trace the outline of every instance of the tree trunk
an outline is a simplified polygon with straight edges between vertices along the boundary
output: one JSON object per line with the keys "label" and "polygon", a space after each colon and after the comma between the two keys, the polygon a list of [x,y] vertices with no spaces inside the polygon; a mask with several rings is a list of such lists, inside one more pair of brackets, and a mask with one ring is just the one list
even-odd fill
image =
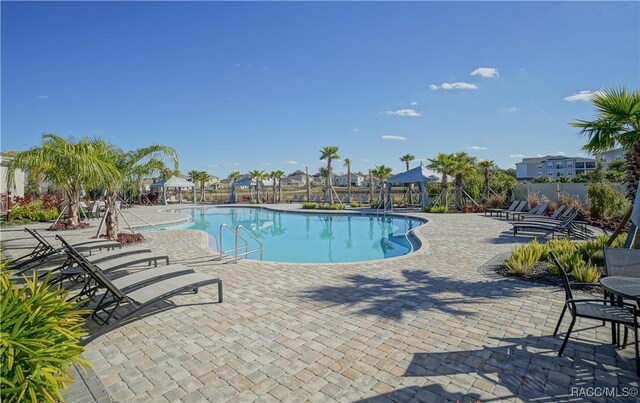
{"label": "tree trunk", "polygon": [[463,210],[463,192],[462,194],[463,181],[461,176],[456,176],[455,181],[456,203],[459,210]]}
{"label": "tree trunk", "polygon": [[205,185],[203,181],[201,184],[201,203],[205,203]]}
{"label": "tree trunk", "polygon": [[72,227],[76,227],[80,224],[79,209],[79,190],[74,188],[69,191],[68,194],[69,198],[68,211],[67,225]]}
{"label": "tree trunk", "polygon": [[282,193],[281,182],[282,178],[279,178],[278,181],[278,202],[281,203],[282,201]]}
{"label": "tree trunk", "polygon": [[272,184],[272,188],[273,196],[272,194],[273,200],[274,205],[276,202],[276,177],[272,178],[273,182]]}
{"label": "tree trunk", "polygon": [[107,211],[105,219],[106,231],[106,235],[107,239],[113,240],[117,239],[117,217],[116,202],[117,196],[115,191],[108,191],[106,197],[106,203]]}
{"label": "tree trunk", "polygon": [[347,182],[347,188],[348,186],[347,193],[347,202],[350,203],[351,201],[351,176],[350,165],[348,165],[347,168],[347,177],[348,175]]}
{"label": "tree trunk", "polygon": [[626,163],[627,165],[624,177],[624,182],[627,187],[626,195],[628,200],[632,203],[634,202],[640,177],[640,143],[636,143],[633,148],[626,151],[625,156]]}

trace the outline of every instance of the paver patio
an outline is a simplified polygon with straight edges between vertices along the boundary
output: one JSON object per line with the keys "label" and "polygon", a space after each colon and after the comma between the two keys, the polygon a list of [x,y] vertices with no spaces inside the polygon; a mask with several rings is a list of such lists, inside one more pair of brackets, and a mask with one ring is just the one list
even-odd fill
{"label": "paver patio", "polygon": [[[201,289],[199,293],[172,297],[173,304],[113,330],[88,343],[84,356],[94,367],[85,377],[93,395],[76,386],[67,395],[67,401],[197,401],[449,401],[535,400],[540,401],[587,400],[571,396],[571,387],[638,387],[632,347],[618,351],[609,343],[611,331],[592,321],[580,322],[562,358],[555,354],[562,340],[551,336],[565,298],[560,289],[495,276],[479,270],[525,238],[515,238],[508,234],[510,226],[503,221],[474,214],[421,214],[430,221],[418,230],[424,246],[410,255],[392,259],[344,264],[287,264],[243,260],[236,264],[218,263],[202,231],[158,231],[145,233],[151,249],[170,254],[172,263],[181,263],[224,280],[225,302],[217,304],[215,287]],[[2,229],[5,244],[10,250],[31,241],[18,228]],[[155,213],[156,206],[134,209],[139,216],[158,222],[180,219],[175,213]],[[66,234],[71,240],[84,238],[94,230]]]}

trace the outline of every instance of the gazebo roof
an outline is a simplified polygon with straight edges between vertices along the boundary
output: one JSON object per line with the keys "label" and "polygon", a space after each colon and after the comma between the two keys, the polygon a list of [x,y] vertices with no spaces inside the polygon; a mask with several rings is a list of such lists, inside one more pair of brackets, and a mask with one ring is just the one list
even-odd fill
{"label": "gazebo roof", "polygon": [[[243,178],[236,181],[231,185],[234,187],[242,187],[255,186],[256,182],[256,181],[248,177],[244,178]],[[261,180],[260,183],[261,186],[270,186],[273,184],[272,180]]]}
{"label": "gazebo roof", "polygon": [[391,177],[387,181],[391,184],[406,184],[410,183],[431,182],[437,182],[440,178],[425,167],[419,166],[408,171],[397,174]]}
{"label": "gazebo roof", "polygon": [[166,179],[162,179],[151,184],[150,187],[163,188],[171,188],[169,187],[176,188],[195,188],[195,184],[185,179],[175,176],[170,177],[172,178]]}

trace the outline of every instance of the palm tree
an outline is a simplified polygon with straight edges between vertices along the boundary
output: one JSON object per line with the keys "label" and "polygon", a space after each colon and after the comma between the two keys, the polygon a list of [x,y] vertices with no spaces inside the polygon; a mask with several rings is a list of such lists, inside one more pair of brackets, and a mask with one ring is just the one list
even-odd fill
{"label": "palm tree", "polygon": [[195,178],[198,182],[200,186],[201,199],[201,203],[205,203],[205,192],[206,182],[207,182],[211,179],[211,175],[208,172],[204,171],[198,171]]}
{"label": "palm tree", "polygon": [[452,154],[439,153],[433,158],[427,159],[430,163],[427,167],[436,171],[441,174],[441,195],[444,194],[445,196],[445,205],[449,204],[447,203],[448,188],[448,176],[451,172],[454,165]]}
{"label": "palm tree", "polygon": [[347,202],[349,203],[351,200],[351,161],[349,158],[345,158],[344,161],[344,165],[347,169]]}
{"label": "palm tree", "polygon": [[[276,170],[275,172],[272,172],[274,180],[274,184],[277,179],[278,185],[277,184],[278,192],[278,202],[282,202],[282,190],[281,181],[283,177],[285,177],[286,173],[284,171],[280,170]],[[274,197],[274,202],[275,200],[275,195]]]}
{"label": "palm tree", "polygon": [[260,184],[261,180],[265,178],[266,176],[265,172],[262,170],[253,170],[248,173],[251,179],[255,180],[256,194],[256,199],[258,203],[260,202],[259,191]]}
{"label": "palm tree", "polygon": [[481,172],[483,176],[483,198],[488,198],[490,193],[490,188],[489,184],[490,178],[492,171],[497,168],[495,162],[492,160],[484,160],[486,161],[481,161],[476,165]]}
{"label": "palm tree", "polygon": [[387,179],[391,176],[392,172],[392,168],[388,167],[384,165],[376,165],[374,169],[371,171],[373,176],[380,181],[380,198],[379,203],[382,203],[384,206],[385,183]]}
{"label": "palm tree", "polygon": [[607,151],[619,145],[625,150],[626,170],[624,177],[624,182],[627,187],[627,199],[633,203],[637,190],[638,182],[640,178],[640,90],[628,91],[624,88],[610,88],[598,92],[593,95],[591,101],[596,109],[596,119],[592,121],[578,120],[570,124],[581,129],[580,135],[587,136],[588,140],[587,144],[583,146],[584,150],[593,153]]}
{"label": "palm tree", "polygon": [[[409,163],[415,159],[414,155],[408,153],[399,158],[401,162],[404,162],[406,167],[406,171],[409,171]],[[407,185],[407,193],[406,195],[408,204],[411,204],[411,193],[412,184]]]}
{"label": "palm tree", "polygon": [[269,177],[272,181],[272,192],[273,202],[275,205],[276,201],[276,190],[277,184],[276,171],[271,171],[268,175]]}
{"label": "palm tree", "polygon": [[29,172],[33,177],[39,180],[44,179],[64,192],[69,200],[67,226],[76,227],[80,225],[79,210],[79,196],[82,189],[91,189],[96,188],[106,180],[121,181],[122,175],[114,165],[102,158],[107,149],[104,142],[90,140],[86,137],[76,142],[72,138],[66,139],[54,134],[49,133],[42,135],[42,144],[21,152],[16,152],[7,169],[7,179],[9,187],[15,185],[14,173],[16,169],[21,169]]}
{"label": "palm tree", "polygon": [[455,177],[454,181],[455,189],[455,200],[458,209],[462,210],[463,206],[463,195],[464,177],[475,171],[475,166],[477,159],[464,152],[453,153],[452,156],[454,163],[451,170],[451,174]]}
{"label": "palm tree", "polygon": [[228,176],[228,177],[232,182],[231,181],[232,185],[236,181],[241,177],[241,173],[238,171],[232,171]]}
{"label": "palm tree", "polygon": [[401,162],[404,162],[406,166],[406,171],[409,171],[409,163],[414,160],[415,160],[415,156],[411,154],[406,154],[399,158]]}
{"label": "palm tree", "polygon": [[327,175],[325,179],[325,199],[328,199],[330,204],[333,204],[333,195],[331,183],[332,167],[332,161],[341,159],[338,153],[339,148],[336,146],[326,146],[321,149],[321,153],[320,160],[327,160]]}
{"label": "palm tree", "polygon": [[116,207],[117,199],[117,193],[121,188],[125,179],[133,177],[137,175],[141,172],[147,172],[158,167],[166,159],[173,162],[173,171],[178,171],[178,157],[176,151],[170,147],[158,144],[153,145],[126,152],[114,146],[104,142],[106,150],[102,155],[103,159],[113,165],[119,173],[116,179],[106,177],[104,181],[104,185],[106,189],[106,202],[107,212],[105,217],[106,235],[108,239],[117,239],[117,211]]}

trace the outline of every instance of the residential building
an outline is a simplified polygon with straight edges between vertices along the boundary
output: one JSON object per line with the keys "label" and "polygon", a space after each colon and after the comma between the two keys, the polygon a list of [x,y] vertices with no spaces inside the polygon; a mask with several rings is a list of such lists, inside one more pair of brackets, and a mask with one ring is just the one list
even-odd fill
{"label": "residential building", "polygon": [[516,178],[519,180],[526,180],[538,177],[547,177],[553,181],[561,177],[572,179],[576,176],[591,170],[595,170],[596,166],[596,160],[591,158],[560,156],[553,156],[549,155],[543,157],[525,158],[520,162],[516,164]]}
{"label": "residential building", "polygon": [[[0,194],[7,195],[9,190],[7,180],[7,170],[9,163],[12,160],[8,157],[0,155]],[[15,197],[16,196],[24,197],[24,194],[26,179],[24,171],[17,169],[14,174],[14,184],[11,189],[11,195]]]}
{"label": "residential building", "polygon": [[604,169],[606,170],[611,162],[625,159],[625,154],[623,148],[617,148],[608,151],[597,154],[596,157],[597,160],[602,163]]}
{"label": "residential building", "polygon": [[364,182],[365,182],[365,178],[363,175],[356,173],[351,173],[349,181],[349,175],[346,174],[342,175],[338,175],[334,177],[334,185],[339,186],[344,186],[346,187],[349,182],[351,182],[351,186],[356,187],[366,186]]}

